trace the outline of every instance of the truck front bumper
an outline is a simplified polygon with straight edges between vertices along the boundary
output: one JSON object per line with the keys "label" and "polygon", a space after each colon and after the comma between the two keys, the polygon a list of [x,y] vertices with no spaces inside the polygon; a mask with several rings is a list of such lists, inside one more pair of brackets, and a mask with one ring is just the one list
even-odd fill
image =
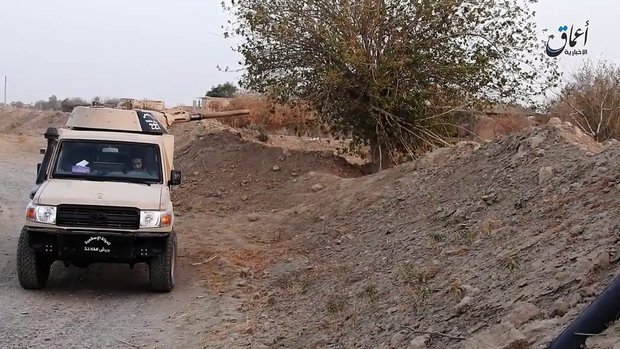
{"label": "truck front bumper", "polygon": [[23,227],[28,234],[29,246],[43,256],[51,259],[75,262],[134,262],[145,261],[154,256],[161,254],[165,251],[166,242],[169,234],[165,233],[133,232],[79,230],[54,228]]}

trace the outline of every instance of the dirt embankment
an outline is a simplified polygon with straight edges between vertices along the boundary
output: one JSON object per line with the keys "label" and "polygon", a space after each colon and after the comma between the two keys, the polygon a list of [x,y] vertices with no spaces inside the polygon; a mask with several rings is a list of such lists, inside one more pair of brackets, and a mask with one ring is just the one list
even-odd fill
{"label": "dirt embankment", "polygon": [[[182,233],[191,250],[190,254],[196,270],[208,279],[213,290],[237,290],[236,280],[245,285],[248,272],[257,275],[269,265],[283,258],[271,249],[270,242],[289,239],[306,225],[310,224],[304,216],[299,220],[289,218],[289,210],[301,202],[298,183],[309,183],[309,172],[318,171],[340,178],[358,177],[363,175],[358,167],[335,155],[328,147],[307,139],[303,141],[310,143],[299,148],[300,139],[287,149],[259,142],[252,132],[235,130],[212,121],[177,125],[171,128],[177,139],[175,166],[183,171],[184,177],[182,185],[172,192],[177,214],[190,224],[184,224]],[[286,144],[288,139],[283,137],[269,143]],[[309,186],[305,191],[312,192]]]}
{"label": "dirt embankment", "polygon": [[200,213],[208,213],[223,216],[231,213],[265,211],[288,207],[291,203],[289,198],[295,188],[287,184],[303,181],[303,175],[316,170],[342,177],[357,177],[363,174],[357,166],[350,164],[343,158],[333,155],[334,151],[329,149],[308,150],[309,146],[301,146],[305,149],[295,149],[273,146],[257,141],[253,134],[240,132],[220,125],[214,122],[206,123],[212,129],[205,128],[205,123],[188,124],[181,126],[173,126],[172,130],[181,141],[176,148],[175,166],[185,173],[185,183],[175,193],[178,198],[179,209]]}
{"label": "dirt embankment", "polygon": [[[205,219],[200,233],[233,236],[246,247],[230,253],[226,265],[241,270],[236,281],[221,282],[248,296],[248,322],[241,330],[255,341],[289,347],[340,345],[346,347],[474,348],[482,342],[496,341],[541,347],[555,336],[611,281],[619,257],[614,246],[619,238],[620,165],[615,160],[620,153],[618,143],[598,144],[568,124],[554,124],[497,139],[487,144],[462,143],[452,148],[438,150],[417,161],[381,173],[360,178],[344,178],[320,173],[331,167],[312,165],[269,186],[269,179],[295,169],[278,162],[279,150],[267,162],[253,159],[242,166],[226,168],[250,155],[255,159],[266,154],[250,146],[230,147],[234,135],[212,134],[184,150],[193,173],[187,186],[177,192],[190,207],[194,217],[204,204]],[[199,250],[211,250],[210,257],[221,261],[226,252],[205,246]],[[206,267],[205,273],[217,273],[218,267]],[[267,182],[257,186],[255,180],[254,174]],[[279,164],[281,171],[273,171],[272,164]],[[219,152],[205,149],[221,145]]]}
{"label": "dirt embankment", "polygon": [[16,108],[2,108],[0,111],[0,133],[9,133],[15,135],[40,136],[44,133],[47,127],[58,127],[64,125],[69,116],[69,113],[52,111],[45,111]]}
{"label": "dirt embankment", "polygon": [[[557,124],[497,139],[489,144],[462,143],[451,149],[443,149],[413,163],[360,179],[331,182],[311,199],[307,211],[320,218],[318,223],[307,227],[293,238],[289,244],[302,246],[306,252],[302,263],[277,276],[273,284],[275,304],[264,304],[268,315],[285,314],[289,321],[280,328],[283,345],[287,347],[311,343],[337,343],[346,347],[408,347],[424,341],[427,348],[474,348],[490,341],[542,346],[556,335],[603,289],[613,276],[620,256],[615,248],[620,232],[620,164],[615,160],[620,154],[618,143],[597,144],[570,125]],[[321,184],[326,180],[318,177],[314,181]],[[299,328],[307,329],[300,335]]]}

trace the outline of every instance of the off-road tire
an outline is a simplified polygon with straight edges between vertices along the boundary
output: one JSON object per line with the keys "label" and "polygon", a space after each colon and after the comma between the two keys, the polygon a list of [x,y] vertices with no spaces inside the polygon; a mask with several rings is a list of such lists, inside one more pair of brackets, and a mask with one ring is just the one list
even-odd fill
{"label": "off-road tire", "polygon": [[151,258],[149,265],[150,289],[155,292],[170,292],[174,287],[175,283],[177,259],[177,241],[176,234],[173,230],[168,236],[165,245],[165,249],[163,253],[157,256]]}
{"label": "off-road tire", "polygon": [[25,289],[32,289],[30,290],[45,288],[50,272],[52,261],[42,257],[34,250],[30,247],[28,242],[29,238],[28,233],[24,228],[20,234],[17,251],[17,272],[20,285]]}

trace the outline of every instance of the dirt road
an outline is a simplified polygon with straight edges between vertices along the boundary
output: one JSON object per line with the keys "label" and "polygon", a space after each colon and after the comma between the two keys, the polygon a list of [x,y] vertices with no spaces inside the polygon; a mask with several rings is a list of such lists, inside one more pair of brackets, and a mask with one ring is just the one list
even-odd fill
{"label": "dirt road", "polygon": [[[148,274],[146,266],[138,265],[131,271],[127,265],[94,265],[87,269],[67,268],[61,263],[57,262],[53,265],[47,289],[39,291],[26,291],[20,287],[16,276],[15,255],[19,232],[23,222],[23,210],[28,201],[28,193],[34,181],[36,163],[40,158],[36,151],[41,139],[19,138],[0,135],[0,176],[4,179],[0,189],[0,217],[4,223],[0,225],[0,325],[0,348],[136,348],[201,348],[238,347],[224,338],[221,344],[205,343],[204,337],[222,323],[222,319],[237,319],[238,300],[213,294],[204,285],[201,279],[193,277],[184,247],[187,243],[181,233],[179,281],[173,293],[167,294],[152,294],[147,290]],[[184,223],[180,217],[180,227]]]}
{"label": "dirt road", "polygon": [[[67,268],[60,262],[54,263],[46,290],[25,291],[18,284],[15,262],[16,247],[30,190],[34,183],[36,164],[42,158],[37,149],[46,145],[43,137],[28,136],[42,131],[18,132],[14,129],[0,130],[0,175],[3,179],[0,189],[0,242],[0,348],[136,348],[265,348],[277,344],[282,338],[277,328],[288,321],[279,314],[267,317],[261,309],[272,301],[269,270],[278,276],[278,269],[268,270],[270,265],[287,258],[287,240],[310,221],[318,219],[311,214],[292,214],[292,196],[297,180],[303,191],[301,196],[309,195],[305,174],[319,168],[331,173],[358,176],[357,171],[331,155],[331,151],[300,145],[293,150],[261,144],[245,139],[236,133],[221,132],[220,125],[180,125],[175,130],[178,142],[175,162],[184,173],[184,184],[175,190],[176,219],[179,242],[179,267],[176,287],[170,294],[155,294],[148,291],[148,268],[144,265],[136,265],[134,271],[125,265],[93,265],[87,269]],[[51,119],[26,118],[38,125],[50,125]],[[208,164],[203,160],[208,153]]]}

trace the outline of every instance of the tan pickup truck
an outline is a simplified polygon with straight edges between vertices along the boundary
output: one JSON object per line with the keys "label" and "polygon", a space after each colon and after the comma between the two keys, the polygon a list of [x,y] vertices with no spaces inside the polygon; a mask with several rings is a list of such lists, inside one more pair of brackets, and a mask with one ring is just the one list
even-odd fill
{"label": "tan pickup truck", "polygon": [[167,130],[169,125],[165,114],[151,111],[79,106],[74,108],[65,127],[48,129],[45,134],[47,141],[42,162],[37,165],[37,177],[25,215],[25,222],[19,240],[17,254],[17,271],[20,284],[24,289],[37,289],[45,287],[53,261],[62,261],[68,266],[86,267],[90,264],[102,262],[135,264],[143,262],[149,265],[150,287],[153,291],[168,292],[174,288],[177,257],[177,238],[174,228],[174,210],[171,200],[171,187],[181,183],[181,173],[173,167],[174,138]]}

